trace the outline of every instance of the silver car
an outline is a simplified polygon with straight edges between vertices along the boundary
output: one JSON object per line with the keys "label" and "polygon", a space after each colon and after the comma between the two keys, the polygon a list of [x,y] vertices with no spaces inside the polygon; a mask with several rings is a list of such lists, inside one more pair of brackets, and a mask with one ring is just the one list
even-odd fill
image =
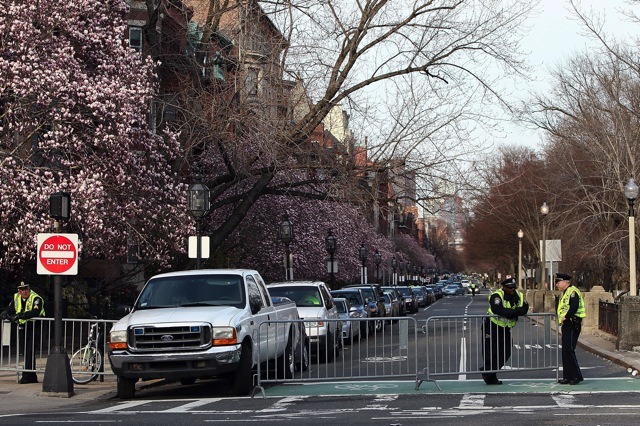
{"label": "silver car", "polygon": [[350,321],[351,318],[361,318],[366,319],[367,317],[366,313],[357,307],[351,306],[346,298],[333,298],[338,311],[338,316],[342,321],[342,335],[344,343],[347,344],[353,341],[360,339],[360,327],[357,321]]}

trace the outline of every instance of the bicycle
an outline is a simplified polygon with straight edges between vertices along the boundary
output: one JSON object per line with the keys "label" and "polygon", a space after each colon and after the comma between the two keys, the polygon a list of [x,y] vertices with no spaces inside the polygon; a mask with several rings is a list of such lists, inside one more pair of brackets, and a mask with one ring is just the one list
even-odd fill
{"label": "bicycle", "polygon": [[87,344],[75,352],[70,359],[72,379],[75,384],[85,384],[97,379],[102,371],[103,363],[103,354],[99,347],[100,342],[99,323],[96,322],[90,326]]}

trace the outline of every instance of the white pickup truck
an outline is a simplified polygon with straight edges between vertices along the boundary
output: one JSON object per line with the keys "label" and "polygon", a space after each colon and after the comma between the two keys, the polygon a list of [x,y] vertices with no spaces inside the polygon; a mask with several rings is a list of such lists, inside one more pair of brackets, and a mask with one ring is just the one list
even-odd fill
{"label": "white pickup truck", "polygon": [[[116,323],[110,332],[109,357],[112,369],[117,377],[117,395],[123,399],[133,398],[135,391],[135,383],[140,379],[177,379],[184,384],[194,383],[196,379],[224,375],[231,376],[234,394],[247,395],[253,388],[253,368],[259,364],[278,359],[286,379],[292,377],[298,360],[298,367],[305,370],[308,357],[304,327],[300,322],[295,303],[285,299],[282,303],[272,299],[259,273],[253,270],[216,269],[186,271],[162,274],[152,277],[143,288],[130,313]],[[306,352],[298,355],[297,350]]]}

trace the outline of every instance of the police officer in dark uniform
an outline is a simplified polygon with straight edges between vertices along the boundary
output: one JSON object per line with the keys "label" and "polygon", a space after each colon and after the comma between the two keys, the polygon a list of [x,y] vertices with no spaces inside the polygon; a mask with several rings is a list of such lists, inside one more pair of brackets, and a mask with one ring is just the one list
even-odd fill
{"label": "police officer in dark uniform", "polygon": [[558,321],[561,326],[562,340],[562,352],[563,378],[558,381],[561,384],[577,385],[584,380],[575,354],[575,350],[581,330],[582,319],[586,317],[584,301],[581,292],[574,286],[570,282],[571,276],[561,273],[557,273],[555,279],[557,289],[563,291],[563,293],[558,302],[557,311]]}
{"label": "police officer in dark uniform", "polygon": [[[44,302],[41,296],[31,290],[28,284],[21,282],[14,296],[7,309],[0,314],[1,319],[9,319],[17,325],[17,338],[20,348],[24,348],[24,370],[35,370],[35,357],[34,344],[36,339],[36,335],[35,331],[36,325],[34,321],[28,321],[32,318],[45,316],[44,306]],[[33,383],[38,383],[37,374],[33,371],[24,371],[19,382],[20,384]]]}
{"label": "police officer in dark uniform", "polygon": [[[484,362],[483,371],[498,370],[502,368],[511,356],[511,329],[516,325],[518,317],[527,314],[529,306],[522,293],[516,289],[516,279],[508,278],[501,282],[501,288],[490,294],[488,315],[485,319],[483,325],[483,350]],[[495,372],[482,373],[483,380],[489,385],[502,385]]]}

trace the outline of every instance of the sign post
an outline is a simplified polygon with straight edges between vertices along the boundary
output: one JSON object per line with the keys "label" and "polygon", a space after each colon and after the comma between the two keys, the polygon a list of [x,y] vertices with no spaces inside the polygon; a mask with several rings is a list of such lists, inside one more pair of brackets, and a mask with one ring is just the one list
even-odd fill
{"label": "sign post", "polygon": [[[62,340],[62,275],[77,275],[78,267],[78,234],[57,234],[37,234],[37,275],[53,275],[54,293],[54,339],[55,343],[51,353],[48,357],[43,384],[43,393],[54,396],[62,395],[69,397],[73,395],[74,390],[69,359]],[[55,225],[56,231],[60,231],[61,223],[56,220]]]}

